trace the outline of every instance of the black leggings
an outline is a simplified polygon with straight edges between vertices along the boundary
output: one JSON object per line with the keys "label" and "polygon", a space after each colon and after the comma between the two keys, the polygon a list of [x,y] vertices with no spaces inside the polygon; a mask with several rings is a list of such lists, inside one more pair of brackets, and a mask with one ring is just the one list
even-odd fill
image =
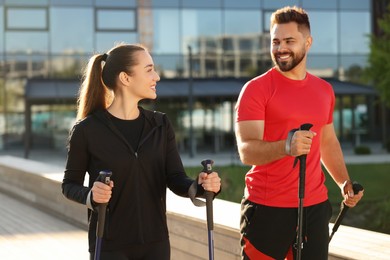
{"label": "black leggings", "polygon": [[[100,254],[100,260],[157,260],[155,259],[164,260],[170,260],[170,243],[168,239],[164,241],[156,242],[147,244],[130,246],[122,250],[108,251],[102,251]],[[90,260],[94,260],[94,253],[90,253]]]}
{"label": "black leggings", "polygon": [[[241,233],[242,259],[284,259],[289,251],[295,255],[295,249],[291,248],[294,244],[296,239],[297,217],[297,208],[284,208],[270,207],[253,203],[247,200],[243,200],[241,206]],[[302,259],[328,260],[329,222],[332,213],[332,209],[328,200],[324,202],[313,206],[305,207],[303,211],[303,240]]]}

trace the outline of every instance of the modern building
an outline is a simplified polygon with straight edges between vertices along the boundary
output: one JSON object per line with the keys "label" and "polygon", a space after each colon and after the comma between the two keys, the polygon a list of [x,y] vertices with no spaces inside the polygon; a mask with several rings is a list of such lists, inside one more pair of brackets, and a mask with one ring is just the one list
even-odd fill
{"label": "modern building", "polygon": [[269,15],[276,9],[286,5],[295,5],[303,7],[309,12],[314,40],[308,59],[308,68],[310,72],[327,80],[333,84],[337,98],[335,121],[338,135],[343,142],[355,142],[361,140],[380,140],[387,123],[374,88],[356,83],[367,63],[367,57],[370,51],[368,35],[375,32],[376,16],[384,12],[385,4],[379,5],[382,1],[366,0],[195,0],[0,0],[0,135],[0,149],[24,144],[28,149],[40,146],[63,147],[70,127],[75,119],[76,97],[84,65],[92,54],[105,52],[118,42],[141,43],[149,48],[162,79],[157,87],[158,102],[145,102],[145,105],[166,112],[170,117],[176,129],[178,143],[182,151],[193,151],[199,149],[234,149],[233,119],[235,102],[242,85],[250,78],[266,71],[272,66],[269,53]]}

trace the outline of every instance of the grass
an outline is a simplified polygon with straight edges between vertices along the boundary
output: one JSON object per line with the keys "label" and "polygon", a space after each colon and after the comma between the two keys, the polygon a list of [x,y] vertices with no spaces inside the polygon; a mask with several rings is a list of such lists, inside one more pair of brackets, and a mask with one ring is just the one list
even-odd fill
{"label": "grass", "polygon": [[[390,234],[390,193],[389,189],[390,179],[390,163],[384,163],[382,164],[359,164],[347,165],[350,176],[352,180],[357,181],[365,188],[364,196],[359,205],[354,208],[350,209],[344,218],[342,224],[359,228]],[[222,180],[223,189],[218,198],[234,202],[240,203],[244,190],[244,179],[245,173],[249,170],[249,166],[224,166],[214,167],[214,170],[218,172]],[[333,207],[333,216],[331,221],[333,222],[339,213],[340,203],[342,199],[339,187],[335,184],[331,177],[326,173],[326,183],[328,190],[329,199]],[[196,176],[202,168],[198,167],[187,167],[186,170],[189,176]]]}

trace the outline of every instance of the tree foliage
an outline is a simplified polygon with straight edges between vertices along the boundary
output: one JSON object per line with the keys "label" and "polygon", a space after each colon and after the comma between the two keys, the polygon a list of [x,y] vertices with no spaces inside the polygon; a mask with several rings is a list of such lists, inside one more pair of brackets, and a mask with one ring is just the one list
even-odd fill
{"label": "tree foliage", "polygon": [[371,51],[368,57],[368,66],[365,71],[365,75],[368,80],[373,84],[378,91],[381,99],[386,105],[390,107],[390,4],[387,8],[387,11],[381,19],[378,19],[378,26],[382,32],[380,35],[370,35],[370,47]]}

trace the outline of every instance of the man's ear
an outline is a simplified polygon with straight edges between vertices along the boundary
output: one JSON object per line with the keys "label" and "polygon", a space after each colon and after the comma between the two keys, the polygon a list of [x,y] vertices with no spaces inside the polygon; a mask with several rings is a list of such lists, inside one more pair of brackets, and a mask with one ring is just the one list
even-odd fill
{"label": "man's ear", "polygon": [[310,35],[306,37],[306,41],[305,46],[307,50],[310,49],[311,45],[312,46],[313,39],[311,35]]}

